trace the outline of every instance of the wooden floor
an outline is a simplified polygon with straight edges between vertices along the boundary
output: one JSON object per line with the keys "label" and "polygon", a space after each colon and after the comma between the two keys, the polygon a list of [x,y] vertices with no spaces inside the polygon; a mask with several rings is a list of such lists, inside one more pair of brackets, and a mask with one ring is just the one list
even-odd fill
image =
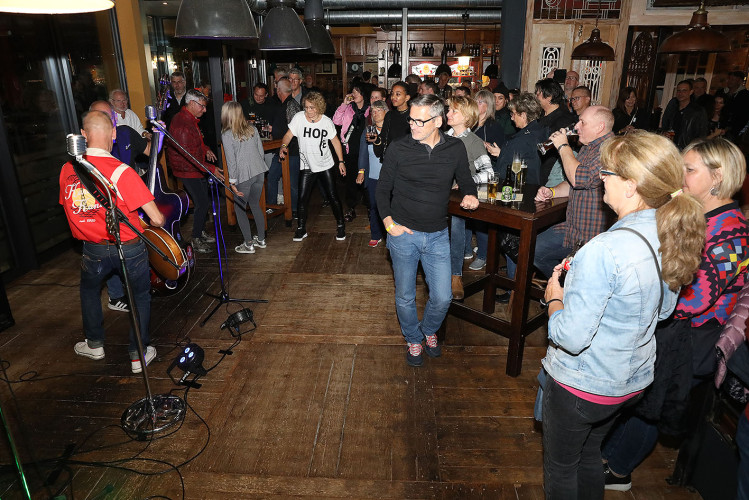
{"label": "wooden floor", "polygon": [[[34,498],[47,498],[59,490],[70,499],[126,499],[149,498],[237,499],[264,498],[543,499],[541,437],[532,420],[537,374],[544,351],[545,329],[529,337],[521,377],[505,376],[506,340],[451,317],[442,358],[425,360],[423,368],[408,368],[395,310],[392,272],[385,247],[369,248],[366,216],[348,225],[346,241],[336,242],[333,216],[313,198],[308,238],[300,243],[291,242],[292,231],[277,218],[267,237],[268,247],[248,256],[232,252],[241,239],[237,228],[225,228],[229,259],[225,269],[231,297],[269,299],[268,304],[251,304],[258,330],[244,335],[240,344],[186,396],[191,409],[180,429],[148,442],[130,441],[118,426],[122,411],[145,394],[141,377],[131,375],[126,348],[129,316],[105,308],[106,358],[99,362],[75,356],[72,344],[83,339],[77,291],[79,256],[72,250],[7,286],[16,326],[0,334],[0,354],[9,384],[0,384],[0,400],[20,450]],[[159,355],[149,368],[154,394],[175,390],[165,371],[185,342],[196,342],[206,350],[206,367],[214,364],[234,339],[219,326],[238,305],[223,307],[202,329],[198,324],[215,303],[202,292],[220,290],[216,253],[198,256],[197,269],[186,290],[177,296],[153,299],[152,338]],[[636,473],[629,493],[607,492],[606,499],[698,499],[700,495],[666,484],[677,453],[661,445]],[[4,438],[0,495],[4,499],[23,498]],[[425,289],[421,279],[417,290],[419,307],[424,305]],[[54,481],[47,491],[41,477]]]}

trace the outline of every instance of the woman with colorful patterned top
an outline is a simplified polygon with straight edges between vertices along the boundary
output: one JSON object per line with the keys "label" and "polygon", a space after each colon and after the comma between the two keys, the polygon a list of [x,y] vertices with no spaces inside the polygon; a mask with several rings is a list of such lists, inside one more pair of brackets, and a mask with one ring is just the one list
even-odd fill
{"label": "woman with colorful patterned top", "polygon": [[682,289],[673,317],[656,331],[657,353],[654,382],[630,416],[615,427],[603,448],[603,456],[607,463],[605,470],[607,489],[626,491],[631,488],[631,473],[649,454],[655,446],[659,432],[677,436],[684,432],[683,421],[691,388],[702,380],[711,379],[716,367],[715,345],[746,281],[746,268],[743,264],[749,259],[749,226],[737,203],[732,198],[742,186],[746,173],[746,161],[738,147],[723,138],[693,140],[683,151],[685,178],[684,191],[693,195],[703,204],[706,221],[706,242],[700,267],[693,282]]}

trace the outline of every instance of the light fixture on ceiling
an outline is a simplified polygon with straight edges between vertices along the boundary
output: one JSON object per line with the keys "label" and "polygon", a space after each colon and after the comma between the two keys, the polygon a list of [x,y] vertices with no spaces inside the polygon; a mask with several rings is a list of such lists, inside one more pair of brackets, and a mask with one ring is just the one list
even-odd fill
{"label": "light fixture on ceiling", "polygon": [[673,34],[664,40],[657,52],[664,53],[707,52],[727,52],[731,50],[730,44],[730,40],[724,35],[710,26],[707,19],[708,11],[705,10],[705,2],[701,1],[698,10],[694,11],[690,22],[686,29]]}
{"label": "light fixture on ceiling", "polygon": [[258,38],[257,28],[248,5],[245,0],[182,0],[177,17],[174,35],[178,38],[207,39],[247,39]]}
{"label": "light fixture on ceiling", "polygon": [[467,24],[469,16],[468,11],[467,11],[462,14],[462,18],[464,22],[464,37],[463,44],[461,49],[457,54],[459,66],[467,66],[470,64],[471,54],[469,49],[466,44],[466,40]]}
{"label": "light fixture on ceiling", "polygon": [[310,39],[302,22],[292,7],[296,4],[295,0],[268,0],[267,4],[269,8],[260,33],[259,48],[263,50],[302,50],[311,48]]}
{"label": "light fixture on ceiling", "polygon": [[314,54],[335,54],[335,49],[330,34],[323,21],[324,18],[322,0],[306,0],[304,10],[304,21],[311,46],[310,51]]}
{"label": "light fixture on ceiling", "polygon": [[571,57],[572,60],[589,59],[595,59],[605,61],[612,61],[616,58],[612,47],[602,41],[600,31],[598,27],[598,21],[600,14],[600,0],[597,2],[597,11],[596,15],[595,26],[591,33],[590,38],[574,48]]}
{"label": "light fixture on ceiling", "polygon": [[0,12],[10,13],[33,14],[71,14],[101,11],[110,9],[115,6],[113,0],[72,0],[68,1],[52,0],[0,0]]}
{"label": "light fixture on ceiling", "polygon": [[492,50],[491,61],[489,65],[484,69],[483,74],[486,77],[490,79],[494,79],[498,78],[499,71],[496,62],[496,38],[497,26],[495,23],[494,28],[493,45]]}

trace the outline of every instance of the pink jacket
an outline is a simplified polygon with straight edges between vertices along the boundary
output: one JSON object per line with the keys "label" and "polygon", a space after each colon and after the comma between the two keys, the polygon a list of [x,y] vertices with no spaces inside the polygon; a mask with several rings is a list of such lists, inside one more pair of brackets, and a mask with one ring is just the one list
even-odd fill
{"label": "pink jacket", "polygon": [[[353,119],[355,113],[350,103],[343,102],[337,109],[333,118],[333,123],[336,125],[341,126],[341,130],[339,136],[341,142],[345,149],[345,153],[349,153],[349,148],[348,143],[344,143],[344,139]],[[364,116],[368,118],[370,109],[368,105]]]}

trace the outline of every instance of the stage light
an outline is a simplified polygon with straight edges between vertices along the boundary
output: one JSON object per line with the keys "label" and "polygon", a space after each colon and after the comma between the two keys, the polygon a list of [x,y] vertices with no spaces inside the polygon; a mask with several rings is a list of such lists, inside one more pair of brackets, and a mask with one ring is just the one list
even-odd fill
{"label": "stage light", "polygon": [[[201,385],[193,381],[187,382],[187,378],[193,374],[197,376],[203,376],[207,374],[207,370],[202,365],[204,358],[204,351],[201,347],[194,343],[188,343],[173,361],[167,370],[167,373],[175,385],[183,385],[200,389]],[[181,378],[177,381],[172,375],[173,368],[178,368],[184,372]]]}

